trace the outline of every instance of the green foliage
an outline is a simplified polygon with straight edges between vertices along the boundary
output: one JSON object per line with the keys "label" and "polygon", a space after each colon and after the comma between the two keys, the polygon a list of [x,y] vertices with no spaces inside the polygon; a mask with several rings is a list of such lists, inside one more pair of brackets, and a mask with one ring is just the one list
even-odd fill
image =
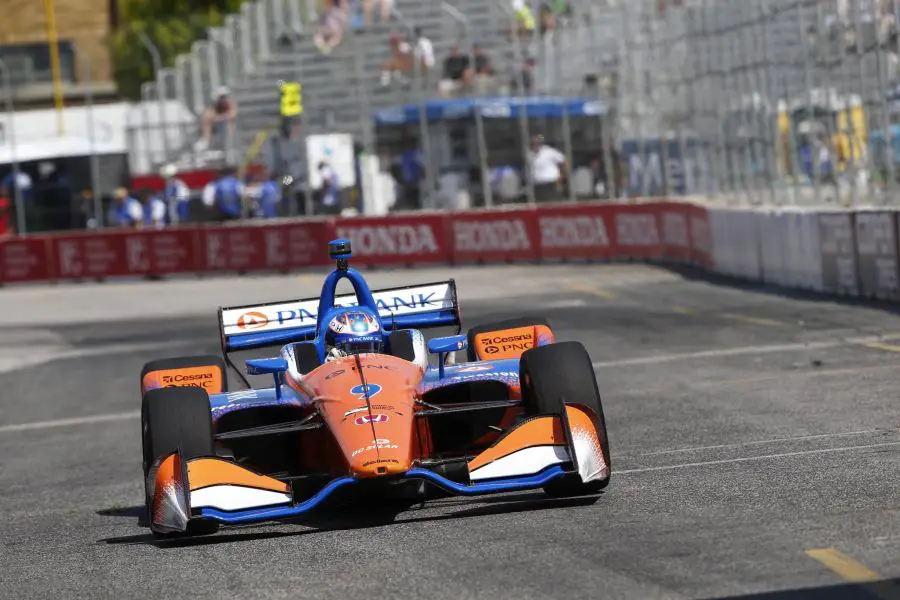
{"label": "green foliage", "polygon": [[119,0],[119,28],[111,35],[110,44],[114,67],[114,76],[121,96],[131,99],[139,99],[141,83],[154,79],[152,57],[139,38],[140,31],[146,33],[159,50],[164,66],[172,66],[177,56],[188,51],[194,41],[205,38],[209,27],[221,25],[225,15],[238,11],[245,0]]}

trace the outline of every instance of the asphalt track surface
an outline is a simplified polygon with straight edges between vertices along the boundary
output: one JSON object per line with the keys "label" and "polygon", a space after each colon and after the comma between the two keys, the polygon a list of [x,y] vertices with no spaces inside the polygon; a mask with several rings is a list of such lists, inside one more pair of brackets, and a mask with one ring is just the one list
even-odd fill
{"label": "asphalt track surface", "polygon": [[613,460],[612,486],[598,498],[550,500],[535,492],[438,501],[397,514],[371,509],[328,514],[295,523],[236,528],[191,541],[157,543],[139,523],[141,504],[138,374],[143,362],[165,355],[214,351],[217,346],[214,308],[220,304],[305,295],[316,290],[320,275],[223,280],[109,284],[1,290],[0,298],[0,598],[96,597],[293,598],[755,598],[900,598],[900,384],[900,317],[881,306],[785,296],[770,290],[744,289],[640,265],[426,270],[374,273],[373,285],[432,281],[454,273],[458,278],[466,326],[514,315],[543,314],[550,319],[559,338],[582,340],[594,359],[608,422]]}

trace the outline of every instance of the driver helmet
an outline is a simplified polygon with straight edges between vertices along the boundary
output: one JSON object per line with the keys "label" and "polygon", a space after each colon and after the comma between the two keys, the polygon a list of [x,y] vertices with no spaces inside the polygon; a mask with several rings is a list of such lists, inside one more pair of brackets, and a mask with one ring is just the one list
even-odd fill
{"label": "driver helmet", "polygon": [[329,358],[336,358],[355,354],[370,353],[379,353],[383,351],[384,339],[381,325],[377,315],[374,311],[364,307],[353,307],[340,312],[333,317],[329,323],[326,333],[326,349]]}

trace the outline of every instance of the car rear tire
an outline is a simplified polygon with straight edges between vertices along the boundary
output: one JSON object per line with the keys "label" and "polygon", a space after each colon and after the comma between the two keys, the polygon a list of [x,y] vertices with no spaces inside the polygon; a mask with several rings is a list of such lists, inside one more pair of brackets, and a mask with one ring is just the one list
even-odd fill
{"label": "car rear tire", "polygon": [[[143,398],[141,413],[142,428],[143,472],[145,484],[145,502],[149,518],[151,500],[147,481],[148,473],[154,461],[176,450],[180,451],[185,460],[206,456],[214,456],[212,425],[208,393],[200,387],[175,387],[147,391]],[[218,528],[218,524],[210,522],[191,522],[188,534],[214,533]]]}
{"label": "car rear tire", "polygon": [[467,358],[470,363],[479,360],[476,354],[475,341],[476,336],[495,331],[500,331],[525,327],[544,326],[550,328],[550,324],[546,319],[537,317],[520,317],[483,324],[470,329],[467,335]]}
{"label": "car rear tire", "polygon": [[[602,404],[591,360],[584,346],[578,342],[562,342],[530,349],[523,353],[520,363],[520,382],[525,414],[531,416],[563,413],[564,402],[583,405],[594,411],[598,418],[598,432],[600,436],[602,455],[611,473],[611,466],[607,433]],[[583,483],[577,473],[556,479],[543,488],[551,496],[568,496],[597,493],[609,484],[609,476],[602,480]]]}

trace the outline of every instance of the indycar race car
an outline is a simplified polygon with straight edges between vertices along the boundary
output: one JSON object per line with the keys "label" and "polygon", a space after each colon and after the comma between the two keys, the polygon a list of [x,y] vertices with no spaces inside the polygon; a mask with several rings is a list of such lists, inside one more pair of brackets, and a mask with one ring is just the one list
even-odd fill
{"label": "indycar race car", "polygon": [[[541,488],[555,497],[596,493],[610,483],[610,456],[600,395],[589,355],[579,342],[556,342],[549,324],[543,319],[515,319],[478,326],[462,335],[455,281],[370,292],[362,274],[348,266],[352,248],[347,240],[334,240],[328,247],[337,267],[326,278],[319,298],[219,309],[223,356],[170,358],[147,363],[141,375],[143,470],[150,529],[158,535],[213,533],[221,524],[242,524],[295,517],[324,504],[402,498],[419,502],[439,494],[472,495]],[[278,357],[246,359],[246,375],[233,362],[234,352],[280,346]],[[425,340],[422,329],[454,326],[457,335]],[[251,386],[249,376],[272,376],[275,385],[264,389]],[[227,369],[232,370],[247,389],[228,391]],[[336,296],[337,284],[346,279],[354,293]],[[456,353],[464,351],[468,361],[456,362]]]}

